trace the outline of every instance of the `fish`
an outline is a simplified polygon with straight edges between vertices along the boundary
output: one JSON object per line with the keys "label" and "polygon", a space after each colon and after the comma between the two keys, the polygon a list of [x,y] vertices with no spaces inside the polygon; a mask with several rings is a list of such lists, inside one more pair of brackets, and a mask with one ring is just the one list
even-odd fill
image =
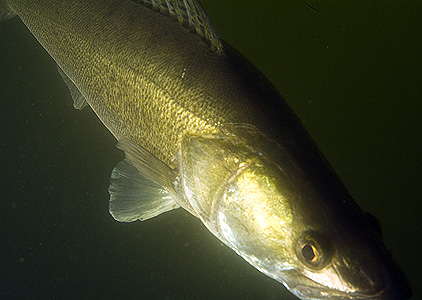
{"label": "fish", "polygon": [[91,1],[69,0],[0,0],[0,22],[17,15],[58,65],[58,71],[69,88],[76,109],[90,107],[118,142],[117,147],[125,152],[125,157],[112,171],[109,189],[109,211],[116,220],[122,222],[144,221],[180,207],[199,219],[214,236],[265,275],[279,282],[300,299],[407,299],[411,297],[411,288],[405,275],[383,243],[380,225],[374,217],[359,208],[292,110],[271,83],[244,57],[218,36],[200,3],[193,0],[95,0]]}

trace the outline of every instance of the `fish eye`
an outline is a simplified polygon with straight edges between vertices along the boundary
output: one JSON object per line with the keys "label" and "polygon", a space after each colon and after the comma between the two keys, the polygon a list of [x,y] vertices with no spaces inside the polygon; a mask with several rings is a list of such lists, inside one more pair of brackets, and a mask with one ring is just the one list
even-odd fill
{"label": "fish eye", "polygon": [[316,260],[318,255],[317,249],[316,249],[314,245],[307,243],[309,244],[305,244],[302,248],[302,254],[305,259],[309,262],[312,262]]}
{"label": "fish eye", "polygon": [[296,247],[296,252],[299,259],[304,264],[308,267],[312,269],[319,270],[325,267],[328,263],[330,259],[331,255],[330,247],[328,242],[326,238],[321,234],[313,231],[306,231],[298,240]]}

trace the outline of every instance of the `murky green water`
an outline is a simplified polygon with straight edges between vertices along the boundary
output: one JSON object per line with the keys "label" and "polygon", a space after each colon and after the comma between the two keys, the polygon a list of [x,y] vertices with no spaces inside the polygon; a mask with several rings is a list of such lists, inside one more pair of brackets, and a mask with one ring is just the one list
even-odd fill
{"label": "murky green water", "polygon": [[[216,239],[195,219],[182,211],[168,213],[143,223],[122,224],[114,221],[108,213],[108,185],[110,172],[123,155],[115,146],[115,140],[88,108],[80,112],[73,109],[67,88],[56,71],[54,63],[17,18],[0,24],[0,238],[0,299],[294,299],[281,285],[259,273]],[[415,300],[422,298],[419,276],[422,263],[420,222],[421,208],[421,168],[422,59],[421,48],[422,2],[418,1],[290,1],[210,1],[202,1],[221,36],[243,53],[266,74],[297,113],[326,156],[360,205],[377,216],[382,224],[386,242],[412,281]]]}

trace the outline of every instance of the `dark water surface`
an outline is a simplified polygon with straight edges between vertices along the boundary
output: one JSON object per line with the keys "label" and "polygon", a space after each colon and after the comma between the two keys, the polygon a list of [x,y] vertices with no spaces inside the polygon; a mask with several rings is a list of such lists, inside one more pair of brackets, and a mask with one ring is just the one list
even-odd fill
{"label": "dark water surface", "polygon": [[[213,237],[198,220],[181,210],[165,214],[145,222],[126,224],[115,222],[108,212],[108,186],[111,169],[124,155],[113,146],[117,143],[90,109],[75,111],[67,89],[56,70],[55,64],[17,18],[0,23],[0,299],[294,299],[282,285],[261,274]],[[386,243],[411,280],[415,299],[421,299],[420,270],[422,263],[421,222],[421,175],[422,56],[421,51],[422,1],[297,1],[208,1],[202,1],[221,36],[244,54],[266,74],[296,112],[362,208],[374,214],[381,222]]]}

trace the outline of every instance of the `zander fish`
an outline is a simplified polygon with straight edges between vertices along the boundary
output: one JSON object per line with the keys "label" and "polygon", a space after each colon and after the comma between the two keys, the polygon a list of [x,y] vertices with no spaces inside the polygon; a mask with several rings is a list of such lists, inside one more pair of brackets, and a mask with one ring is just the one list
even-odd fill
{"label": "zander fish", "polygon": [[114,219],[124,222],[149,219],[162,213],[181,207],[199,219],[216,237],[264,274],[280,282],[300,299],[409,299],[411,291],[405,276],[384,246],[376,219],[359,208],[319,151],[295,115],[268,80],[243,57],[217,36],[201,5],[194,0],[0,0],[0,21],[17,15],[56,62],[60,73],[70,90],[77,110],[89,105],[118,141],[118,147],[125,152],[126,158],[115,167],[111,175],[109,209]]}

